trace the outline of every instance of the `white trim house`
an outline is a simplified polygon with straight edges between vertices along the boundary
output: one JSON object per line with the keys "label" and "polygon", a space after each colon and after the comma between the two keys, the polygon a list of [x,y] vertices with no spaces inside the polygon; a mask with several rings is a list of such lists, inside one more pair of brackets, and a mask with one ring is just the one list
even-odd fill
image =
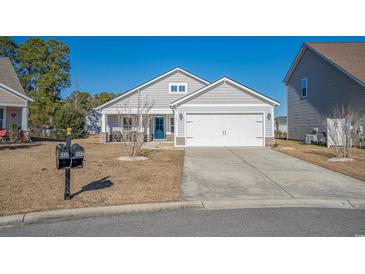
{"label": "white trim house", "polygon": [[145,131],[146,140],[161,140],[174,141],[175,146],[264,146],[270,144],[274,141],[274,109],[280,103],[264,95],[226,77],[211,83],[199,77],[180,68],[175,68],[135,88],[96,108],[95,110],[101,112],[101,141],[110,141],[113,132],[126,130],[129,122],[121,118],[126,105],[129,109],[129,114],[137,110],[144,100],[154,101],[153,107],[150,111],[152,118],[150,125]]}
{"label": "white trim house", "polygon": [[0,129],[11,129],[15,126],[16,129],[21,129],[24,133],[28,133],[28,107],[29,103],[34,101],[33,99],[25,95],[24,89],[21,85],[19,80],[9,59],[5,57],[0,57]]}

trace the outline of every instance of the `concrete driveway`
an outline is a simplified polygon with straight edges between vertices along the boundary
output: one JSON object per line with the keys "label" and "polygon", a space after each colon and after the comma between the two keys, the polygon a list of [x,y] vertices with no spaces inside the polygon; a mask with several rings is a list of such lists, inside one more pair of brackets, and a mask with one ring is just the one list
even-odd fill
{"label": "concrete driveway", "polygon": [[281,153],[268,148],[237,147],[229,148],[186,148],[185,155],[182,188],[183,199],[190,200],[214,200],[249,199],[325,198],[348,199],[365,199],[365,182],[341,174],[303,161]]}

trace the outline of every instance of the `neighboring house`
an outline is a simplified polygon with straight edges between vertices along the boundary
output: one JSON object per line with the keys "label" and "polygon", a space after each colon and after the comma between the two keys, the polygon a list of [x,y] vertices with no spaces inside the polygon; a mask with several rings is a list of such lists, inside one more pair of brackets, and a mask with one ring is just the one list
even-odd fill
{"label": "neighboring house", "polygon": [[275,118],[275,131],[280,131],[282,133],[287,133],[287,116],[280,116]]}
{"label": "neighboring house", "polygon": [[[335,107],[341,107],[350,108],[361,115],[364,115],[365,109],[365,43],[304,43],[296,57],[284,80],[287,88],[288,139],[304,140],[305,134],[310,134],[315,128],[320,132],[327,132],[327,118],[331,113]],[[360,122],[365,126],[365,119]]]}
{"label": "neighboring house", "polygon": [[11,129],[15,127],[25,132],[26,136],[28,136],[28,104],[34,100],[26,95],[22,86],[18,78],[9,58],[5,57],[0,57],[0,129]]}
{"label": "neighboring house", "polygon": [[102,116],[101,131],[101,138],[102,142],[109,141],[113,132],[118,131],[128,130],[130,126],[125,109],[128,105],[129,113],[133,112],[142,104],[141,99],[154,101],[154,105],[150,112],[152,116],[149,127],[144,132],[147,140],[171,140],[177,146],[265,146],[274,142],[274,108],[280,104],[278,102],[226,77],[211,83],[181,68],[175,68],[131,90],[96,108],[95,111],[100,111]]}

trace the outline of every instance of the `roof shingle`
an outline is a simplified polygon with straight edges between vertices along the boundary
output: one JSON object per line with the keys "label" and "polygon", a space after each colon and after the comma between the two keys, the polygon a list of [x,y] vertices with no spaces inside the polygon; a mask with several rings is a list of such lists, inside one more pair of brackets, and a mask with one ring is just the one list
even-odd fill
{"label": "roof shingle", "polygon": [[364,83],[365,83],[365,42],[318,42],[313,42],[309,43],[306,43],[309,47],[313,49],[323,56],[354,77]]}
{"label": "roof shingle", "polygon": [[15,71],[9,58],[5,57],[0,57],[0,83],[1,83],[21,93],[25,94],[24,90]]}

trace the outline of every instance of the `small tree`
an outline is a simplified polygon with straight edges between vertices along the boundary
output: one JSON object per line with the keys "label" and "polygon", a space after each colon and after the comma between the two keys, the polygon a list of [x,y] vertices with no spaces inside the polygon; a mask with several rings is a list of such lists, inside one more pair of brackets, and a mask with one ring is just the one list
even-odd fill
{"label": "small tree", "polygon": [[327,120],[327,146],[335,146],[336,156],[338,158],[348,158],[351,156],[351,152],[352,146],[356,144],[359,140],[359,136],[361,115],[349,107],[345,107],[344,105],[340,105],[333,108]]}
{"label": "small tree", "polygon": [[[150,125],[151,117],[151,109],[155,103],[147,98],[140,100],[140,94],[138,91],[138,100],[137,109],[130,108],[128,103],[124,105],[124,111],[120,112],[118,116],[119,122],[122,129],[122,136],[121,138],[128,155],[128,156],[133,157],[140,156],[141,148],[144,142],[144,135]],[[124,123],[128,124],[127,128],[123,128]]]}
{"label": "small tree", "polygon": [[63,140],[66,136],[66,128],[72,128],[72,137],[75,138],[85,137],[87,133],[84,127],[85,125],[85,116],[83,112],[75,107],[72,103],[67,102],[62,104],[62,105],[57,111],[54,120],[55,128],[54,132],[57,138],[62,138]]}

